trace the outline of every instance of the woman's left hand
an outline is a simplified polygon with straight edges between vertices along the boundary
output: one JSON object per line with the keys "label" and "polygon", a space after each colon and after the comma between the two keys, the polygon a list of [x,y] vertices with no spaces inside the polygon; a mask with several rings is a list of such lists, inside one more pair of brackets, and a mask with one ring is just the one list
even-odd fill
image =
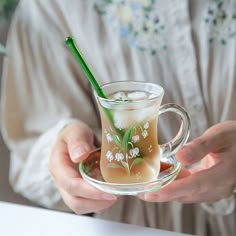
{"label": "woman's left hand", "polygon": [[199,162],[196,167],[191,169],[189,175],[179,178],[159,191],[144,194],[140,196],[141,199],[152,202],[159,202],[176,201],[184,203],[212,202],[229,197],[233,194],[236,186],[236,121],[226,121],[226,122],[218,124],[210,128],[201,136],[193,140],[177,152],[177,159],[184,165],[191,165]]}

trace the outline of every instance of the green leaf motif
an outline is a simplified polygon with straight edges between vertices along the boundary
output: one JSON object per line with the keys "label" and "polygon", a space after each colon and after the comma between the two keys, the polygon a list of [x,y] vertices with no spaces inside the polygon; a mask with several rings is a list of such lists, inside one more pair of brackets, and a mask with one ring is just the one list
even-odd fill
{"label": "green leaf motif", "polygon": [[147,6],[149,7],[143,7],[143,10],[147,12],[151,12],[153,10],[152,6]]}
{"label": "green leaf motif", "polygon": [[128,163],[123,161],[121,161],[121,163],[124,167],[128,175],[130,175],[130,168]]}
{"label": "green leaf motif", "polygon": [[110,168],[121,168],[123,167],[115,163],[109,163],[108,166]]}
{"label": "green leaf motif", "polygon": [[103,1],[107,4],[111,4],[113,0],[105,0]]}
{"label": "green leaf motif", "polygon": [[131,170],[134,165],[138,165],[142,163],[143,162],[143,158],[135,158],[130,167]]}
{"label": "green leaf motif", "polygon": [[9,19],[12,15],[18,2],[18,0],[0,0],[0,15],[3,15],[8,21]]}
{"label": "green leaf motif", "polygon": [[133,148],[134,148],[134,144],[132,142],[128,142],[129,145]]}
{"label": "green leaf motif", "polygon": [[119,136],[115,134],[112,134],[113,140],[114,140],[116,144],[120,146],[121,144],[121,142]]}
{"label": "green leaf motif", "polygon": [[135,158],[132,164],[133,165],[138,165],[142,163],[143,159],[141,158]]}
{"label": "green leaf motif", "polygon": [[84,172],[88,174],[91,170],[93,168],[93,164],[91,164],[87,166],[86,167],[84,171],[86,171]]}
{"label": "green leaf motif", "polygon": [[101,8],[95,4],[94,7],[94,8],[97,12],[99,15],[103,15],[107,12],[105,11]]}
{"label": "green leaf motif", "polygon": [[131,138],[132,133],[135,128],[135,126],[130,127],[127,131],[126,131],[124,135],[122,144],[123,150],[125,153],[127,152],[129,143]]}

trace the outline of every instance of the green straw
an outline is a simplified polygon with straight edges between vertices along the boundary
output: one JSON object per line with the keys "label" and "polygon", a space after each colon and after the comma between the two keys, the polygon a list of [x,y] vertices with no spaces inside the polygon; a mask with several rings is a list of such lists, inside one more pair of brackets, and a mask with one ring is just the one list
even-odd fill
{"label": "green straw", "polygon": [[67,45],[70,49],[77,61],[80,65],[88,79],[93,88],[96,92],[98,96],[103,98],[107,99],[107,97],[103,90],[98,83],[85,60],[82,54],[76,45],[73,38],[71,37],[67,37],[65,41]]}
{"label": "green straw", "polygon": [[[77,46],[76,45],[73,38],[71,37],[67,37],[65,41],[65,42],[70,49],[74,56],[84,72],[86,76],[93,88],[96,92],[99,97],[107,99],[107,96],[95,78],[89,67]],[[106,114],[111,123],[113,124],[113,118],[112,114],[110,110],[106,108],[104,108],[104,111]]]}
{"label": "green straw", "polygon": [[[107,99],[107,97],[105,93],[95,78],[89,67],[77,46],[76,45],[73,38],[71,37],[67,37],[65,41],[65,42],[70,49],[77,61],[83,70],[86,76],[93,88],[96,92],[99,97]],[[111,123],[114,128],[115,128],[117,133],[123,138],[123,137],[126,138],[128,137],[124,137],[124,133],[123,131],[118,129],[115,127],[113,122],[114,122],[112,113],[111,112],[108,108],[103,108],[104,112],[105,112],[107,117]]]}

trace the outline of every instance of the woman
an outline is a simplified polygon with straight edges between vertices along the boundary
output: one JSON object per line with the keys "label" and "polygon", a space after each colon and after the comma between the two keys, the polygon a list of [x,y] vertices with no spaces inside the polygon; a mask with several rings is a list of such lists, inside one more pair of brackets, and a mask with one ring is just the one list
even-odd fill
{"label": "woman", "polygon": [[[5,59],[4,66],[2,100],[2,127],[4,138],[11,152],[10,180],[16,191],[42,206],[63,210],[71,210],[79,214],[95,212],[97,217],[177,231],[203,235],[232,235],[235,231],[235,198],[233,194],[236,183],[235,171],[236,167],[236,108],[236,74],[235,69],[236,41],[236,14],[235,1],[186,1],[135,0],[119,1],[81,1],[31,1],[21,0],[11,25],[8,40],[9,57]],[[190,143],[178,152],[177,158],[184,164],[189,165],[200,162],[187,177],[177,180],[162,190],[137,197],[119,197],[102,193],[90,186],[82,180],[74,165],[86,157],[88,152],[94,148],[96,139],[100,137],[100,125],[99,116],[92,95],[92,89],[64,42],[68,35],[74,36],[100,84],[121,80],[142,80],[160,84],[166,91],[163,103],[174,102],[185,107],[189,114],[192,123]],[[175,124],[171,122],[171,126],[160,125],[161,142],[171,137],[176,129]]]}

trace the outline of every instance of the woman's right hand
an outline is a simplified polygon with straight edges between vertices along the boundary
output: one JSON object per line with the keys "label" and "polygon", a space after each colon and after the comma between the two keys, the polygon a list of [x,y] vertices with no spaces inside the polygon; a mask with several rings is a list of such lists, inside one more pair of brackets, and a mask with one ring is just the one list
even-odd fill
{"label": "woman's right hand", "polygon": [[117,198],[115,195],[104,193],[94,188],[81,178],[77,167],[79,162],[87,158],[87,153],[94,149],[94,136],[91,130],[88,126],[81,122],[77,122],[69,125],[64,128],[61,132],[54,146],[50,157],[49,168],[54,180],[55,184],[60,192],[62,197],[64,201],[71,210],[78,214],[83,214],[93,212],[100,212],[114,204]]}

